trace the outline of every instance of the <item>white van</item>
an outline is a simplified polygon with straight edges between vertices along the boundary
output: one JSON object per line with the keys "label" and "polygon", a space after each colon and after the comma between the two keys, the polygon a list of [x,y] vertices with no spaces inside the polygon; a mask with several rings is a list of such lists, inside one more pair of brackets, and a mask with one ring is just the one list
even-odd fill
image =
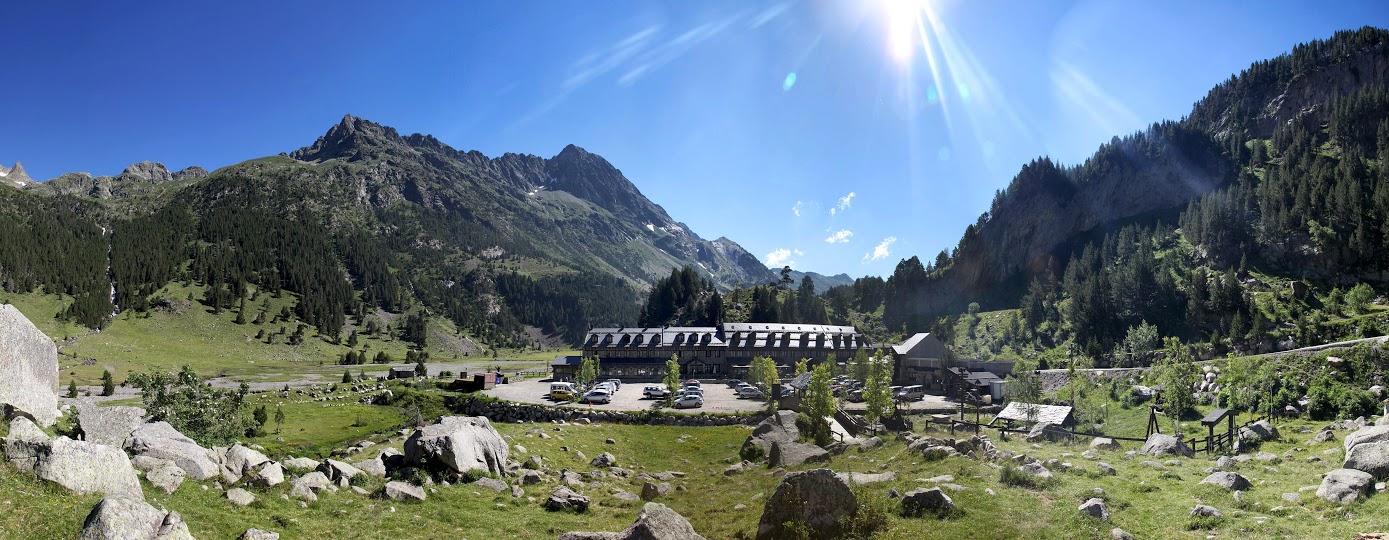
{"label": "white van", "polygon": [[923,385],[913,385],[904,387],[899,391],[896,397],[899,401],[916,401],[924,398],[925,394]]}
{"label": "white van", "polygon": [[554,392],[558,390],[567,390],[573,392],[575,391],[575,384],[571,382],[552,382],[550,389],[551,392]]}

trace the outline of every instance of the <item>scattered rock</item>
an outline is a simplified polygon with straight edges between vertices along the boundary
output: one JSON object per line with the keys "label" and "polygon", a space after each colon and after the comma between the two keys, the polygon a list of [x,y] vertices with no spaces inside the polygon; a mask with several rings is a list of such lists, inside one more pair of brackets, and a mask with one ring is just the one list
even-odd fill
{"label": "scattered rock", "polygon": [[185,479],[186,473],[173,462],[161,460],[164,464],[158,468],[148,471],[145,476],[147,481],[152,485],[161,489],[167,494],[174,493]]}
{"label": "scattered rock", "polygon": [[1097,462],[1096,467],[1099,474],[1107,476],[1112,475],[1116,475],[1117,471],[1113,467],[1106,463],[1102,462]]}
{"label": "scattered rock", "polygon": [[1208,484],[1218,486],[1230,490],[1246,490],[1252,488],[1252,483],[1246,478],[1234,472],[1217,472],[1208,476],[1199,483],[1204,484]]}
{"label": "scattered rock", "polygon": [[6,453],[18,469],[35,473],[39,478],[56,483],[77,494],[97,493],[109,496],[124,496],[139,500],[144,499],[137,474],[129,458],[118,448],[60,437],[39,439],[25,430],[20,437],[6,439],[5,446]]}
{"label": "scattered rock", "polygon": [[299,458],[291,458],[283,461],[282,466],[287,468],[301,470],[314,470],[319,466],[320,462],[309,458],[297,457]]}
{"label": "scattered rock", "polygon": [[1132,535],[1120,528],[1112,528],[1110,536],[1112,540],[1134,540],[1134,537]]}
{"label": "scattered rock", "polygon": [[1079,506],[1078,510],[1082,515],[1086,515],[1101,520],[1107,521],[1110,517],[1105,500],[1097,498],[1090,498]]}
{"label": "scattered rock", "polygon": [[1316,496],[1332,502],[1344,504],[1354,502],[1367,492],[1374,482],[1373,477],[1368,473],[1359,470],[1349,469],[1336,469],[1327,473],[1316,492]]}
{"label": "scattered rock", "polygon": [[1123,449],[1118,442],[1111,438],[1105,437],[1097,437],[1091,440],[1089,447],[1098,450],[1119,451]]}
{"label": "scattered rock", "polygon": [[839,518],[856,513],[859,503],[849,485],[828,469],[815,469],[810,471],[791,473],[786,475],[766,503],[759,524],[756,539],[769,540],[796,537],[795,532],[803,527],[829,537],[836,537],[840,532]]}
{"label": "scattered rock", "polygon": [[1049,423],[1039,422],[1033,426],[1026,437],[1027,442],[1067,442],[1072,440],[1073,436],[1059,425]]}
{"label": "scattered rock", "polygon": [[155,508],[142,500],[121,496],[108,496],[100,501],[87,516],[79,540],[189,540],[193,539],[180,515],[175,512],[167,512]]}
{"label": "scattered rock", "polygon": [[917,489],[909,492],[902,497],[901,504],[901,511],[904,516],[914,517],[927,513],[933,513],[939,515],[943,515],[954,511],[955,507],[952,499],[939,488],[932,488],[928,489]]}
{"label": "scattered rock", "polygon": [[504,481],[489,477],[483,477],[472,483],[472,485],[483,488],[486,488],[498,493],[508,489],[508,485]]}
{"label": "scattered rock", "polygon": [[251,493],[241,488],[232,488],[223,495],[233,504],[237,506],[247,506],[254,502],[256,499]]}
{"label": "scattered rock", "polygon": [[279,540],[280,536],[279,533],[261,530],[252,528],[244,532],[237,540]]}
{"label": "scattered rock", "polygon": [[561,486],[554,491],[544,504],[545,509],[551,511],[570,510],[582,513],[588,509],[590,502],[589,498],[574,492],[565,487]]}
{"label": "scattered rock", "polygon": [[771,448],[768,457],[768,467],[788,467],[801,465],[807,463],[820,463],[828,461],[830,457],[829,452],[819,446],[791,441],[776,441],[771,444]]}
{"label": "scattered rock", "polygon": [[882,473],[873,473],[843,472],[837,473],[845,482],[851,485],[860,485],[895,481],[897,477],[896,473],[892,471],[887,471]]}
{"label": "scattered rock", "polygon": [[171,460],[184,470],[188,477],[198,481],[206,480],[220,473],[219,467],[212,457],[212,453],[178,431],[165,421],[144,424],[137,428],[126,442],[125,447],[132,455]]}
{"label": "scattered rock", "polygon": [[642,500],[650,501],[662,496],[669,494],[672,490],[672,486],[668,483],[663,482],[658,484],[649,481],[644,483],[641,494]]}
{"label": "scattered rock", "polygon": [[396,481],[386,483],[383,492],[386,498],[396,501],[422,501],[426,500],[427,496],[423,488],[406,482]]}
{"label": "scattered rock", "polygon": [[1174,455],[1190,457],[1195,453],[1180,440],[1173,436],[1159,433],[1155,433],[1149,436],[1139,454],[1156,456],[1165,455]]}
{"label": "scattered rock", "polygon": [[604,452],[593,459],[590,463],[592,466],[608,468],[616,466],[617,462],[616,458],[610,453]]}
{"label": "scattered rock", "polygon": [[330,481],[337,482],[344,480],[350,481],[353,477],[364,473],[361,470],[344,462],[331,459],[326,459],[317,467],[317,471],[323,473]]}
{"label": "scattered rock", "polygon": [[1215,517],[1217,518],[1222,517],[1222,513],[1216,508],[1206,505],[1197,505],[1192,508],[1189,515],[1193,517]]}
{"label": "scattered rock", "polygon": [[255,468],[250,477],[250,482],[254,485],[262,487],[272,487],[284,482],[284,471],[282,466],[278,463],[271,461],[262,464]]}
{"label": "scattered rock", "polygon": [[125,406],[107,407],[99,407],[88,399],[80,399],[76,401],[77,420],[85,441],[119,448],[123,448],[125,442],[136,429],[145,423],[144,417],[146,412],[143,408]]}
{"label": "scattered rock", "polygon": [[561,536],[561,540],[705,540],[698,534],[684,517],[664,505],[657,503],[646,503],[635,522],[625,530],[619,533],[587,533],[571,532]]}
{"label": "scattered rock", "polygon": [[1328,429],[1324,429],[1320,431],[1310,439],[1308,444],[1317,444],[1336,440],[1334,432]]}

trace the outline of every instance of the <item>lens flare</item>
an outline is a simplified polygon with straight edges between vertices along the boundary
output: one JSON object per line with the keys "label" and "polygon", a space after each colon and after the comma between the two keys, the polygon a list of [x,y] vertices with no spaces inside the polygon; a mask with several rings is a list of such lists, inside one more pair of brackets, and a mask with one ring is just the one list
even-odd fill
{"label": "lens flare", "polygon": [[784,79],[782,86],[783,92],[788,91],[796,84],[797,78],[797,74],[794,72],[789,72]]}

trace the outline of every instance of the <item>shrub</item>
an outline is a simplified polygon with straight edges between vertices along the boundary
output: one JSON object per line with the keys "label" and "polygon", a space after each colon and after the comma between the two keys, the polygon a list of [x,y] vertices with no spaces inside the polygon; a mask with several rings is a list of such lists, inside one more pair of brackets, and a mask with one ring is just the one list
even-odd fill
{"label": "shrub", "polygon": [[150,419],[166,421],[185,435],[206,446],[223,445],[243,436],[259,426],[248,410],[245,399],[248,388],[244,382],[238,391],[213,388],[205,382],[186,364],[177,374],[156,371],[132,374],[129,383],[142,390],[144,404]]}
{"label": "shrub", "polygon": [[1033,474],[1022,470],[1014,465],[1010,462],[1005,464],[1000,471],[1000,483],[1014,487],[1020,487],[1037,490],[1049,488],[1055,483],[1055,479],[1044,479],[1039,476]]}
{"label": "shrub", "polygon": [[811,441],[815,444],[822,447],[830,445],[833,441],[832,430],[827,420],[822,417],[814,417],[801,412],[796,419],[796,425],[801,435],[801,439]]}

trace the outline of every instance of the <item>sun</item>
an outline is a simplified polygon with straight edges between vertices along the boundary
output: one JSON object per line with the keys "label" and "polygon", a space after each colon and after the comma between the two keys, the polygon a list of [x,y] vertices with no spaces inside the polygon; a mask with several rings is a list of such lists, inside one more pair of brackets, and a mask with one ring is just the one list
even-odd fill
{"label": "sun", "polygon": [[902,65],[910,64],[919,44],[917,37],[921,27],[921,18],[927,11],[927,0],[879,0],[885,20],[888,53],[895,62]]}

